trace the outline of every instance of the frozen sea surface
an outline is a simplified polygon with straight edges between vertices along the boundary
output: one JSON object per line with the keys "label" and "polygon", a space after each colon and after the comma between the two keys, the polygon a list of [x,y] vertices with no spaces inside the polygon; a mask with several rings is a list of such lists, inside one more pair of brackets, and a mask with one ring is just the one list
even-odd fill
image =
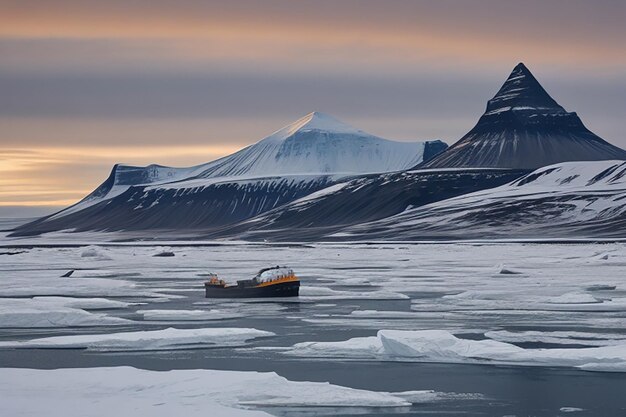
{"label": "frozen sea surface", "polygon": [[[153,257],[162,247],[132,244],[77,246],[13,246],[5,242],[0,254],[0,368],[61,369],[55,378],[78,379],[75,368],[131,367],[155,371],[191,369],[274,372],[290,381],[329,382],[340,389],[356,389],[410,403],[395,408],[364,402],[350,406],[316,403],[292,390],[288,401],[271,400],[269,382],[262,401],[243,405],[241,399],[220,405],[239,412],[305,416],[316,415],[404,415],[408,414],[557,416],[575,409],[579,416],[626,415],[626,364],[623,360],[626,341],[626,244],[396,244],[252,245],[238,244],[190,245],[164,244],[175,256]],[[291,266],[302,279],[302,296],[296,299],[254,300],[205,300],[202,283],[210,271],[229,281],[251,277],[259,268],[276,264]],[[176,389],[179,373],[162,386]],[[22,369],[21,378],[41,378]],[[219,390],[206,388],[203,392],[210,396]],[[60,278],[71,269],[75,271],[70,277]]]}

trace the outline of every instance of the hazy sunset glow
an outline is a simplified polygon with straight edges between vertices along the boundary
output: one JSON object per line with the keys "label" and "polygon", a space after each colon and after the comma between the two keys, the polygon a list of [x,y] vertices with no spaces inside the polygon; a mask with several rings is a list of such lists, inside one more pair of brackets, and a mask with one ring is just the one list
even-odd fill
{"label": "hazy sunset glow", "polygon": [[626,146],[624,111],[626,107],[626,55],[624,51],[626,3],[619,1],[401,1],[206,1],[60,1],[0,1],[0,191],[0,206],[59,206],[74,203],[104,180],[115,162],[143,165],[153,163],[182,166],[201,163],[229,154],[313,110],[324,111],[373,134],[396,140],[441,139],[451,144],[472,127],[489,99],[516,63],[524,60],[552,95],[568,110],[577,111],[590,129],[615,145]]}
{"label": "hazy sunset glow", "polygon": [[187,166],[193,160],[205,158],[212,160],[236,151],[238,147],[229,147],[225,145],[203,146],[186,145],[181,147],[173,146],[139,147],[135,146],[113,147],[45,147],[26,149],[11,149],[0,151],[0,177],[2,178],[0,192],[0,206],[10,207],[21,206],[60,206],[73,204],[93,190],[94,186],[106,179],[106,174],[116,162],[125,162],[124,157],[129,158],[133,164],[148,165],[156,161],[161,161],[170,166]]}

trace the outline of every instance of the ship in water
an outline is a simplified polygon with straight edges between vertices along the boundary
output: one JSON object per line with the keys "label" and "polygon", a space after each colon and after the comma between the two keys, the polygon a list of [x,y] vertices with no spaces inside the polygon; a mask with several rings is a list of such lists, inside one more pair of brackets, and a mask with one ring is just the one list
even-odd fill
{"label": "ship in water", "polygon": [[238,280],[236,284],[230,285],[220,278],[215,274],[211,274],[210,279],[205,284],[206,298],[253,298],[276,297],[296,297],[299,293],[300,281],[291,268],[277,266],[275,267],[261,269],[254,278],[246,280]]}

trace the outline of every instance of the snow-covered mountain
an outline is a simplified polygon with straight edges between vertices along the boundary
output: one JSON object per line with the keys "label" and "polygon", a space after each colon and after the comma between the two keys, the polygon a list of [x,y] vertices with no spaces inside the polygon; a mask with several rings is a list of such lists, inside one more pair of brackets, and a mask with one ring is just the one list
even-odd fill
{"label": "snow-covered mountain", "polygon": [[314,174],[362,174],[387,172],[407,169],[443,150],[447,145],[440,141],[428,142],[399,142],[383,139],[354,128],[326,114],[313,112],[256,143],[232,155],[206,165],[198,177],[205,178],[240,176],[253,177],[273,175]]}
{"label": "snow-covered mountain", "polygon": [[256,143],[233,154],[205,164],[187,168],[173,168],[156,165],[137,167],[119,164],[115,166],[106,181],[80,202],[60,212],[18,228],[15,234],[33,234],[62,229],[85,230],[128,230],[208,228],[243,220],[335,183],[339,179],[366,174],[403,170],[442,151],[447,147],[442,141],[419,142],[398,142],[379,138],[347,125],[328,115],[313,112]]}
{"label": "snow-covered mountain", "polygon": [[157,165],[142,167],[116,164],[106,181],[78,204],[63,213],[78,211],[102,200],[112,198],[126,191],[130,186],[151,185],[166,188],[193,188],[226,181],[292,175],[352,175],[398,171],[406,169],[443,151],[448,146],[440,141],[410,142],[399,142],[380,138],[357,129],[323,113],[313,112],[284,127],[258,142],[235,153],[211,162],[188,168],[176,168]]}
{"label": "snow-covered mountain", "polygon": [[620,160],[626,159],[626,151],[610,144],[594,134],[585,127],[576,113],[566,111],[549,95],[525,66],[521,62],[514,69],[504,84],[493,98],[488,102],[486,110],[475,127],[462,138],[440,155],[419,165],[420,168],[442,168],[461,167],[465,168],[490,167],[532,169],[561,162],[571,161]]}
{"label": "snow-covered mountain", "polygon": [[593,161],[589,162],[570,162],[543,167],[508,184],[496,188],[483,190],[412,209],[378,221],[366,223],[344,229],[334,237],[344,239],[387,240],[474,239],[488,239],[492,238],[513,239],[608,238],[626,238],[626,161]]}

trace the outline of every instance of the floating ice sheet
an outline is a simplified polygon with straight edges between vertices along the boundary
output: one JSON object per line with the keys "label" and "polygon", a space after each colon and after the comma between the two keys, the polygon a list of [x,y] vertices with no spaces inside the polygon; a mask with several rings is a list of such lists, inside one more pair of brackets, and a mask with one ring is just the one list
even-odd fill
{"label": "floating ice sheet", "polygon": [[102,298],[63,297],[59,296],[40,296],[36,297],[33,297],[32,300],[39,303],[48,303],[51,305],[60,305],[66,307],[92,310],[115,309],[123,309],[136,304],[127,302]]}
{"label": "floating ice sheet", "polygon": [[623,371],[626,360],[626,343],[600,347],[557,349],[525,349],[512,344],[491,340],[471,340],[459,338],[447,331],[438,330],[405,331],[397,330],[380,330],[376,336],[354,338],[340,342],[309,342],[296,344],[287,353],[292,355],[334,358],[373,358],[381,360],[395,360],[425,362],[496,364],[508,364],[524,366],[552,366],[579,367],[583,369]]}
{"label": "floating ice sheet", "polygon": [[575,407],[561,407],[559,411],[561,412],[568,413],[575,412],[579,412],[584,411],[584,409]]}
{"label": "floating ice sheet", "polygon": [[129,281],[117,279],[97,278],[61,278],[52,276],[48,273],[43,272],[39,277],[21,277],[10,280],[4,280],[0,282],[0,297],[22,297],[45,296],[66,296],[89,297],[153,297],[162,296],[162,294],[149,290],[141,288],[134,283]]}
{"label": "floating ice sheet", "polygon": [[107,305],[109,300],[97,299],[86,299],[82,300],[63,297],[38,297],[34,299],[18,299],[0,298],[0,328],[44,328],[67,327],[102,326],[123,325],[133,323],[129,320],[109,316],[105,314],[88,312],[76,307]]}
{"label": "floating ice sheet", "polygon": [[220,328],[186,329],[168,328],[163,330],[124,332],[105,334],[58,336],[35,339],[27,341],[7,342],[0,342],[0,348],[53,348],[57,349],[70,348],[79,348],[103,351],[132,351],[189,349],[228,346],[242,346],[248,341],[255,338],[273,336],[275,333],[249,328]]}
{"label": "floating ice sheet", "polygon": [[549,298],[547,301],[548,303],[557,304],[589,304],[602,303],[603,301],[594,297],[590,294],[581,292],[568,292],[570,293],[563,294],[559,296]]}
{"label": "floating ice sheet", "polygon": [[213,310],[138,310],[137,313],[142,314],[145,320],[164,321],[194,321],[217,320],[221,320],[242,317],[243,314],[212,309]]}
{"label": "floating ice sheet", "polygon": [[544,343],[570,345],[574,344],[592,346],[604,346],[620,344],[626,344],[626,334],[610,333],[597,333],[569,331],[530,331],[514,332],[501,330],[499,331],[490,331],[485,333],[485,336],[494,340],[511,343],[537,342]]}
{"label": "floating ice sheet", "polygon": [[379,318],[404,319],[402,318],[411,319],[416,319],[420,315],[414,312],[402,311],[391,311],[369,310],[355,310],[350,313],[350,317],[363,318]]}
{"label": "floating ice sheet", "polygon": [[[494,290],[469,290],[454,294],[446,295],[441,298],[445,302],[434,308],[440,309],[469,310],[491,309],[508,310],[545,311],[593,311],[597,312],[626,311],[626,298],[622,297],[604,298],[600,296],[578,291],[572,291],[552,296],[528,293],[513,293],[510,289]],[[415,304],[423,303],[423,300],[413,300]],[[512,286],[516,288],[522,289],[524,286]],[[420,309],[416,305],[413,309]]]}
{"label": "floating ice sheet", "polygon": [[98,246],[91,245],[83,249],[80,256],[83,258],[91,258],[94,260],[111,260],[112,258],[108,255],[104,249]]}
{"label": "floating ice sheet", "polygon": [[3,368],[0,374],[0,415],[12,416],[25,415],[47,415],[51,409],[57,415],[66,417],[101,416],[126,416],[149,415],[155,417],[168,417],[175,415],[194,417],[218,416],[223,417],[257,417],[270,415],[252,408],[259,406],[323,407],[406,407],[414,403],[422,403],[447,399],[449,394],[430,391],[417,391],[398,393],[377,392],[344,387],[327,383],[313,382],[292,382],[274,373],[206,370],[175,370],[164,372],[142,370],[129,367],[40,370]]}
{"label": "floating ice sheet", "polygon": [[300,299],[312,301],[332,300],[351,299],[357,300],[360,299],[383,300],[393,300],[410,299],[407,295],[401,293],[381,290],[379,291],[342,291],[324,287],[302,286],[300,288]]}

